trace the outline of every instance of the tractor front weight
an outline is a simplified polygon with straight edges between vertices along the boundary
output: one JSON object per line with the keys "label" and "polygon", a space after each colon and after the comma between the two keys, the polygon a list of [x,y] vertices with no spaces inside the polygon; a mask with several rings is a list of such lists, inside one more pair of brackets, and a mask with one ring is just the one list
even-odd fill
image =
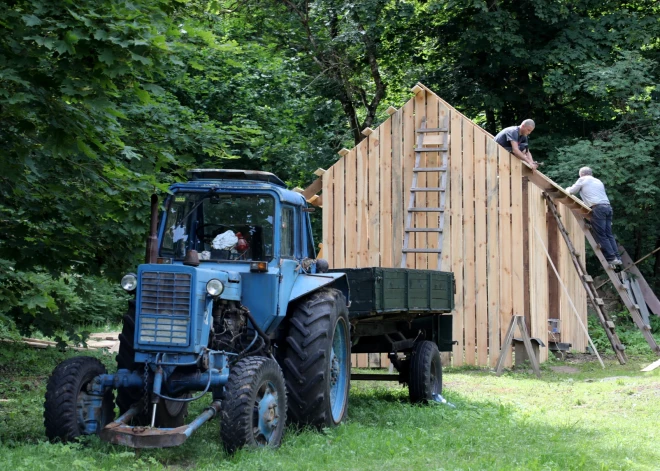
{"label": "tractor front weight", "polygon": [[[197,370],[185,373],[179,373],[173,367],[156,364],[148,369],[153,373],[146,375],[125,369],[118,370],[116,374],[100,374],[91,381],[83,404],[84,412],[85,434],[98,433],[99,414],[101,414],[103,397],[111,390],[122,388],[129,388],[148,391],[149,405],[145,405],[143,401],[135,404],[121,416],[100,430],[100,436],[104,441],[136,448],[156,448],[178,446],[203,424],[217,415],[220,409],[220,401],[216,400],[189,424],[174,428],[154,427],[156,407],[164,407],[163,401],[190,402],[200,398],[210,390],[215,390],[225,385],[228,379],[228,371],[225,367],[222,371],[212,368],[204,372]],[[145,411],[145,407],[149,407],[150,426],[141,425],[135,426],[132,420]],[[202,391],[196,397],[186,397],[182,395],[192,391]]]}

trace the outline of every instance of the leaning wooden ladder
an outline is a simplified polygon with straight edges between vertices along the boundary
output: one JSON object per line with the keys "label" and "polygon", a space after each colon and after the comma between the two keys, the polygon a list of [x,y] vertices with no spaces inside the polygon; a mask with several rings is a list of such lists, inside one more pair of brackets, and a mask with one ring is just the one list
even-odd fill
{"label": "leaning wooden ladder", "polygon": [[[404,233],[402,262],[400,267],[405,268],[407,260],[406,253],[416,253],[437,254],[437,266],[440,270],[444,235],[444,229],[448,157],[447,152],[447,147],[442,147],[446,142],[441,134],[447,132],[447,128],[426,128],[426,118],[423,117],[420,128],[416,130],[417,135],[415,153],[415,159]],[[438,233],[438,243],[437,248],[409,248],[410,234],[419,232],[432,233]],[[438,213],[438,227],[413,227],[413,213]],[[439,192],[439,207],[416,207],[416,196],[417,192]],[[437,172],[441,174],[439,187],[418,187],[418,175],[422,172]],[[442,152],[442,167],[420,167],[421,155],[425,152]]]}
{"label": "leaning wooden ladder", "polygon": [[588,274],[585,267],[578,257],[578,254],[573,245],[569,235],[562,221],[557,208],[551,197],[545,191],[543,195],[546,200],[547,207],[554,217],[557,223],[558,228],[568,248],[575,269],[586,291],[588,298],[596,312],[597,317],[609,340],[620,364],[625,364],[627,360],[624,350],[625,348],[618,337],[615,330],[615,325],[603,308],[604,302],[598,295],[595,287],[593,278]]}
{"label": "leaning wooden ladder", "polygon": [[[640,306],[634,302],[623,281],[621,274],[612,269],[591,232],[591,226],[588,220],[579,212],[573,211],[576,218],[589,243],[635,323],[654,353],[660,354],[660,349],[652,335],[650,326],[644,320],[640,311]],[[620,363],[624,364],[626,360],[623,350],[625,348],[614,332],[614,324],[607,316],[602,308],[604,303],[597,295],[596,289],[593,285],[593,280],[586,272],[584,267],[575,256],[575,251],[552,198],[557,192],[546,191],[544,194],[550,210],[557,221],[561,233],[569,248],[573,262],[586,290],[590,300],[598,315],[601,324],[606,332]]]}

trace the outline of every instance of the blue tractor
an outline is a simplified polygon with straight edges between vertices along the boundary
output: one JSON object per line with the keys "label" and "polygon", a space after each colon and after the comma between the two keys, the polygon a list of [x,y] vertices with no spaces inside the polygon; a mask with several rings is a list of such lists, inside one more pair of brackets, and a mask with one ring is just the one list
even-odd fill
{"label": "blue tractor", "polygon": [[[82,435],[99,434],[104,441],[139,448],[167,447],[181,444],[206,421],[220,415],[220,438],[229,452],[245,446],[278,446],[287,422],[321,428],[339,424],[346,415],[350,375],[350,326],[348,316],[349,285],[344,273],[327,273],[327,262],[316,260],[307,205],[302,195],[286,189],[284,183],[271,173],[234,170],[193,170],[188,182],[173,185],[159,219],[157,198],[152,197],[151,231],[145,264],[122,278],[122,287],[134,295],[123,321],[116,373],[108,373],[102,363],[91,357],[76,357],[58,364],[48,381],[44,412],[46,433],[50,440],[71,440]],[[211,394],[211,404],[192,421],[185,421],[190,402]],[[115,403],[120,413],[116,419]]]}

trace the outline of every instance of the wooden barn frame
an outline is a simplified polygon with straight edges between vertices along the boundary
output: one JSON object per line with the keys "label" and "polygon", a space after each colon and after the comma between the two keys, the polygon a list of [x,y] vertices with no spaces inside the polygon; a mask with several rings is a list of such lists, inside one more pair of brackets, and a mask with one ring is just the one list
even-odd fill
{"label": "wooden barn frame", "polygon": [[[425,87],[419,83],[413,90],[415,96],[400,109],[389,107],[390,117],[375,130],[364,129],[365,139],[353,149],[340,151],[341,158],[305,192],[323,208],[323,254],[332,268],[377,267],[401,267],[402,245],[414,164],[416,132],[424,119],[428,128],[447,128],[443,135],[445,152],[425,152],[422,157],[425,167],[440,167],[445,157],[448,161],[441,264],[438,268],[437,255],[422,253],[406,253],[405,267],[453,271],[456,278],[455,308],[453,321],[455,345],[452,354],[452,365],[494,366],[498,359],[502,342],[513,315],[524,315],[531,336],[541,340],[546,347],[540,349],[540,362],[548,359],[548,342],[571,344],[571,349],[584,353],[588,340],[567,297],[573,301],[582,322],[586,325],[587,297],[582,283],[573,266],[568,248],[561,240],[556,221],[548,212],[539,181],[551,181],[538,172],[534,173],[517,158],[495,143],[492,136]],[[573,211],[581,209],[572,201],[571,206],[558,206],[563,223],[571,237],[576,256],[584,262],[585,236]],[[408,248],[438,248],[437,233],[411,233]],[[439,192],[418,193],[416,207],[440,206]],[[413,218],[416,227],[438,227],[438,217],[419,211]],[[418,186],[438,187],[441,178],[437,172],[419,175]],[[566,287],[569,296],[562,290],[546,256],[547,249]],[[354,366],[385,366],[379,359],[354,359]],[[550,331],[548,319],[560,319],[559,332]],[[512,354],[508,350],[505,366],[512,365]],[[321,189],[321,196],[314,196]]]}

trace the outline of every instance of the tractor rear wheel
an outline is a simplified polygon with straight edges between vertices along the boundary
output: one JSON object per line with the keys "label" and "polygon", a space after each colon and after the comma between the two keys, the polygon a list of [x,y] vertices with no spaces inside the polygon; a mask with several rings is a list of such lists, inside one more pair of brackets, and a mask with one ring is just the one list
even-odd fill
{"label": "tractor rear wheel", "polygon": [[278,447],[281,442],[286,421],[287,406],[286,389],[280,367],[275,360],[264,357],[248,357],[237,362],[231,369],[225,389],[225,399],[222,403],[220,436],[226,450],[231,453],[243,447],[258,447],[263,446]]}
{"label": "tractor rear wheel", "polygon": [[[119,349],[116,358],[118,369],[126,369],[133,371],[144,372],[144,363],[134,363],[135,353],[134,344],[136,324],[136,315],[135,300],[130,300],[127,312],[124,316],[122,330],[119,336]],[[173,401],[161,400],[157,407],[156,418],[156,427],[175,428],[183,425],[187,414],[187,403]],[[134,404],[141,401],[144,396],[144,388],[118,388],[116,402],[119,409],[120,415],[124,413]],[[133,425],[147,425],[150,421],[149,412],[151,405],[146,409],[132,419]],[[180,397],[189,397],[188,393]]]}
{"label": "tractor rear wheel", "polygon": [[44,406],[44,423],[47,437],[52,441],[59,440],[65,442],[73,440],[82,435],[99,434],[102,428],[114,419],[114,404],[112,390],[107,391],[101,398],[99,406],[94,411],[94,402],[98,398],[88,393],[87,387],[94,378],[107,372],[105,366],[95,358],[87,357],[76,357],[64,361],[57,366],[48,380]]}
{"label": "tractor rear wheel", "polygon": [[411,356],[409,378],[409,396],[412,403],[426,403],[433,400],[435,395],[441,395],[442,391],[442,369],[440,353],[436,344],[430,341],[422,341],[415,344]]}
{"label": "tractor rear wheel", "polygon": [[326,288],[313,293],[299,302],[294,306],[291,314],[284,352],[283,367],[289,402],[289,413],[291,421],[299,425],[309,425],[320,428],[338,425],[344,418],[347,412],[350,381],[350,326],[348,320],[348,312],[344,295],[338,289]]}

